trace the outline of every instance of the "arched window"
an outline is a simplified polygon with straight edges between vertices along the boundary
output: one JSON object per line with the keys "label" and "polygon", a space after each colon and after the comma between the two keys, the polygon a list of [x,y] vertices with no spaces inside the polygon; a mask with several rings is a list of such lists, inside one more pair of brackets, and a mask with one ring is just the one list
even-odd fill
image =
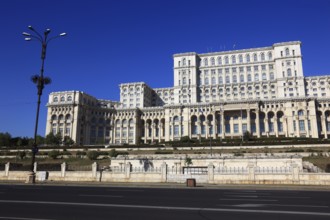
{"label": "arched window", "polygon": [[274,73],[272,71],[270,74],[270,80],[274,80]]}
{"label": "arched window", "polygon": [[261,53],[261,61],[265,61],[265,57],[264,53]]}
{"label": "arched window", "polygon": [[230,78],[227,74],[226,79],[226,83],[228,83],[229,85],[230,81]]}
{"label": "arched window", "polygon": [[248,74],[247,79],[248,77],[248,82],[251,82],[252,80],[251,74]]}
{"label": "arched window", "polygon": [[61,102],[64,102],[65,101],[65,97],[63,95],[60,99]]}
{"label": "arched window", "polygon": [[57,116],[56,115],[52,115],[52,118],[50,119],[54,120],[52,121],[57,120]]}
{"label": "arched window", "polygon": [[173,119],[174,122],[179,122],[179,117],[177,116],[176,115]]}
{"label": "arched window", "polygon": [[287,71],[287,76],[290,77],[292,76],[292,73],[291,68],[288,68]]}
{"label": "arched window", "polygon": [[219,84],[223,84],[223,78],[221,76],[217,79],[219,80]]}
{"label": "arched window", "polygon": [[211,65],[214,66],[215,64],[215,60],[212,56],[211,61]]}
{"label": "arched window", "polygon": [[208,59],[206,58],[204,58],[203,63],[204,61],[204,66],[208,66]]}
{"label": "arched window", "polygon": [[265,80],[263,81],[267,80],[266,73],[263,73],[262,76],[262,80]]}
{"label": "arched window", "polygon": [[237,76],[235,75],[233,75],[233,83],[237,83]]}
{"label": "arched window", "polygon": [[229,59],[226,55],[225,60],[225,64],[229,64]]}
{"label": "arched window", "polygon": [[290,55],[289,48],[286,48],[285,51],[285,55],[288,56]]}
{"label": "arched window", "polygon": [[205,78],[205,85],[208,85],[209,83],[209,79],[207,78]]}
{"label": "arched window", "polygon": [[243,63],[243,56],[241,55],[239,55],[239,63]]}
{"label": "arched window", "polygon": [[236,57],[234,55],[231,57],[232,63],[232,64],[236,64]]}
{"label": "arched window", "polygon": [[220,57],[217,58],[218,65],[222,65],[222,58]]}
{"label": "arched window", "polygon": [[299,110],[298,112],[298,116],[303,116],[304,115],[304,111],[303,110]]}
{"label": "arched window", "polygon": [[178,61],[178,65],[180,68],[181,64],[181,61]]}
{"label": "arched window", "polygon": [[187,82],[186,77],[183,77],[182,83],[184,86]]}
{"label": "arched window", "polygon": [[71,115],[69,114],[67,114],[65,118],[67,120],[71,120]]}
{"label": "arched window", "polygon": [[182,63],[183,66],[187,65],[186,64],[186,60],[187,59],[183,58]]}
{"label": "arched window", "polygon": [[58,119],[61,120],[65,119],[63,118],[65,117],[61,114],[62,115],[59,115]]}
{"label": "arched window", "polygon": [[250,62],[250,55],[248,53],[246,56],[246,62]]}
{"label": "arched window", "polygon": [[216,78],[214,77],[212,77],[212,80],[211,82],[214,86],[216,83]]}
{"label": "arched window", "polygon": [[58,102],[58,97],[54,97],[53,100],[53,102]]}
{"label": "arched window", "polygon": [[72,96],[68,96],[67,101],[72,101]]}
{"label": "arched window", "polygon": [[272,53],[270,51],[268,54],[268,60],[272,60]]}
{"label": "arched window", "polygon": [[253,57],[253,61],[255,62],[259,61],[258,60],[257,54],[254,54]]}
{"label": "arched window", "polygon": [[255,74],[255,81],[259,81],[259,74]]}
{"label": "arched window", "polygon": [[240,76],[240,82],[244,82],[244,75],[242,73]]}

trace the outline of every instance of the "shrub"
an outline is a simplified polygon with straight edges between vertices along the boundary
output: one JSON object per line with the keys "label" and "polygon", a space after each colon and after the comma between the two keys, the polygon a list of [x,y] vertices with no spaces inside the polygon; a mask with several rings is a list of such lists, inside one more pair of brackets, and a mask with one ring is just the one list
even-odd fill
{"label": "shrub", "polygon": [[88,151],[87,153],[87,157],[91,160],[96,160],[100,154],[99,153],[98,151]]}
{"label": "shrub", "polygon": [[112,158],[113,158],[117,157],[118,153],[115,149],[113,149],[109,152],[109,156]]}
{"label": "shrub", "polygon": [[18,156],[21,160],[25,158],[26,156],[26,152],[24,151],[20,151],[18,154]]}
{"label": "shrub", "polygon": [[60,154],[61,153],[57,150],[53,150],[49,152],[48,151],[48,156],[53,159],[57,159],[57,158]]}

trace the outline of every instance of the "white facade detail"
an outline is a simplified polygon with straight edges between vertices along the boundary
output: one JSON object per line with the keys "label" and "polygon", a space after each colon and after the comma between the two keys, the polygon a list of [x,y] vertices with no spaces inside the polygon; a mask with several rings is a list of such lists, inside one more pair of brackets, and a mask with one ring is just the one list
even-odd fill
{"label": "white facade detail", "polygon": [[330,76],[304,77],[302,63],[301,45],[299,41],[273,44],[275,45],[268,47],[200,54],[194,52],[177,54],[173,55],[174,65],[174,86],[167,88],[151,88],[144,82],[120,84],[120,102],[97,99],[80,91],[53,92],[49,96],[46,134],[59,132],[64,136],[69,136],[78,144],[92,145],[97,144],[127,144],[150,143],[177,140],[184,136],[192,138],[239,138],[248,130],[254,137],[300,137],[327,138],[330,133]]}

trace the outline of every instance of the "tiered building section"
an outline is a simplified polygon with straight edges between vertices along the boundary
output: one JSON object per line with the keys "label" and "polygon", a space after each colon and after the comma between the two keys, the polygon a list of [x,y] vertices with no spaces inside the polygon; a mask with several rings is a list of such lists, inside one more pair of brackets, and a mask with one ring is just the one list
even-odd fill
{"label": "tiered building section", "polygon": [[120,102],[97,99],[80,91],[54,92],[49,95],[46,135],[50,132],[56,133],[60,132],[64,136],[69,136],[78,144],[90,145],[97,144],[127,144],[148,143],[177,140],[184,136],[192,138],[240,138],[247,130],[255,137],[267,136],[328,138],[330,131],[330,76],[304,77],[302,63],[301,42],[293,42],[277,43],[270,47],[257,48],[201,54],[193,53],[174,54],[174,86],[169,88],[159,88],[153,89],[143,82],[120,84]]}

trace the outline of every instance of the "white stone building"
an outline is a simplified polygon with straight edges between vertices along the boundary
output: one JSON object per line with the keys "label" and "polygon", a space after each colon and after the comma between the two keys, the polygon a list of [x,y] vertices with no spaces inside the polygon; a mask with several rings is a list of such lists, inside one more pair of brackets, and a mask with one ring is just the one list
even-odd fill
{"label": "white stone building", "polygon": [[256,137],[268,136],[328,138],[330,131],[330,76],[304,77],[302,63],[301,45],[300,41],[275,43],[273,46],[267,47],[199,54],[193,52],[174,55],[174,86],[167,88],[151,88],[143,82],[120,84],[120,102],[98,99],[79,91],[52,92],[49,96],[46,134],[59,132],[64,136],[69,136],[78,144],[90,145],[95,144],[125,144],[150,143],[175,140],[179,140],[183,135],[192,138],[240,138],[246,130]]}

